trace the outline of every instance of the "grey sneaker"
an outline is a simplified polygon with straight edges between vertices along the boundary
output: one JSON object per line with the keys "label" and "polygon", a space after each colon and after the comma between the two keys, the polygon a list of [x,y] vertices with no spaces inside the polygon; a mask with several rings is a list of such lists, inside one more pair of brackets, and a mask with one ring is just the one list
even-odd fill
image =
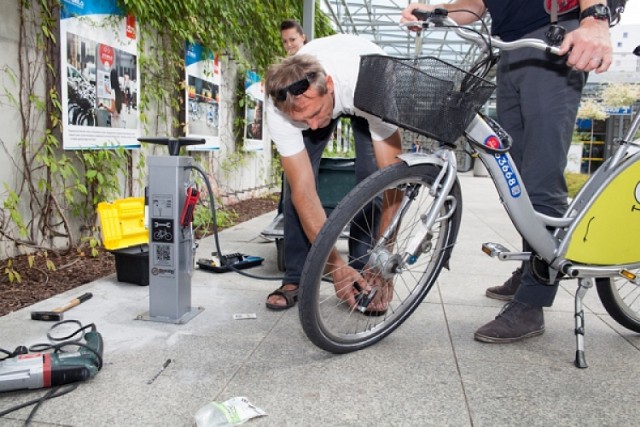
{"label": "grey sneaker", "polygon": [[522,276],[522,269],[520,267],[513,272],[511,277],[504,282],[503,285],[491,287],[486,290],[486,296],[490,298],[504,301],[508,301],[512,300],[516,292],[520,285]]}
{"label": "grey sneaker", "polygon": [[478,341],[489,343],[511,343],[522,339],[541,335],[544,331],[544,320],[542,307],[529,305],[516,301],[511,301],[504,306],[496,318],[492,321],[479,328],[474,334],[474,338]]}

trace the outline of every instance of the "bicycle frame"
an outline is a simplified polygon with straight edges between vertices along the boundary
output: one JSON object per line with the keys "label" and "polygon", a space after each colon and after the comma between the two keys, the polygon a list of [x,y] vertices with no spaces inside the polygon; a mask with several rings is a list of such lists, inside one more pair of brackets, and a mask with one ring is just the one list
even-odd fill
{"label": "bicycle frame", "polygon": [[[618,183],[622,174],[638,176],[640,168],[640,153],[629,155],[629,143],[621,143],[616,152],[585,184],[582,190],[573,201],[564,216],[560,218],[554,218],[539,213],[534,210],[519,173],[508,152],[497,153],[490,148],[484,148],[487,141],[495,141],[498,137],[481,117],[477,116],[468,128],[467,135],[493,180],[507,212],[517,230],[534,250],[536,255],[550,267],[549,279],[552,284],[558,272],[574,278],[585,277],[614,277],[622,270],[640,269],[640,252],[611,253],[608,257],[604,255],[594,247],[602,242],[595,242],[587,248],[576,249],[576,240],[585,239],[589,223],[594,218],[586,216],[598,202],[599,198],[610,193],[613,183]],[[500,259],[530,259],[531,253],[513,253],[501,251]],[[628,201],[621,200],[617,205],[606,207],[607,213],[619,208]],[[617,228],[627,227],[628,222],[620,221]],[[627,198],[635,198],[635,193],[627,194]],[[600,214],[604,213],[605,208],[600,208]],[[621,258],[624,262],[615,262]],[[629,134],[634,130],[632,125]],[[635,178],[628,176],[627,180]]]}
{"label": "bicycle frame", "polygon": [[[597,201],[603,194],[610,198],[609,193],[614,192],[620,197],[621,189],[611,190],[622,180],[633,181],[635,176],[640,176],[640,153],[630,153],[631,139],[640,126],[640,113],[638,113],[613,156],[600,167],[585,184],[562,218],[554,218],[535,211],[514,162],[499,135],[507,135],[495,122],[490,124],[478,113],[466,129],[466,136],[493,180],[507,213],[517,230],[533,249],[536,255],[548,268],[547,281],[552,285],[559,273],[573,278],[588,277],[614,277],[622,271],[640,268],[640,252],[635,248],[624,256],[604,256],[603,251],[593,249],[598,243],[603,245],[605,240],[580,247],[576,235],[582,233],[582,239],[586,240],[593,219],[590,215],[600,214],[600,218],[615,210]],[[490,41],[489,46],[507,50],[530,47],[558,54],[558,49],[536,39],[524,39],[514,42],[505,42],[493,37],[485,37],[460,27],[444,14],[435,12],[424,15],[431,21],[408,23],[404,25],[455,31],[458,36],[481,47]],[[437,152],[430,158],[421,161],[438,164],[444,162],[443,173],[438,179],[442,181],[442,193],[447,194],[454,182],[448,175],[458,172],[452,164],[456,160]],[[528,260],[532,253],[512,252],[499,245],[487,246],[486,252],[503,260]],[[640,210],[640,181],[633,192],[625,192],[627,206],[631,202],[631,211]],[[424,223],[427,230],[436,221],[435,215],[444,204],[444,198],[437,197],[431,212],[426,214]],[[638,225],[632,228],[632,237],[626,236],[627,241],[640,240],[640,222],[636,221]],[[427,235],[426,231],[423,236],[416,238],[416,247]],[[410,164],[420,161],[414,158]],[[613,253],[610,244],[607,249]],[[444,146],[440,151],[448,149]],[[615,205],[621,210],[620,204]]]}
{"label": "bicycle frame", "polygon": [[[564,216],[560,218],[551,217],[535,211],[517,168],[508,152],[498,152],[485,145],[486,141],[499,141],[497,134],[479,114],[468,127],[467,134],[468,138],[492,179],[508,214],[516,229],[535,251],[536,255],[555,271],[550,273],[550,279],[554,279],[557,272],[576,278],[581,277],[614,277],[622,270],[640,269],[640,253],[628,254],[637,259],[624,263],[585,263],[569,261],[565,256],[570,252],[572,240],[581,229],[579,225],[590,219],[584,215],[597,201],[602,194],[607,194],[607,189],[623,171],[629,170],[631,174],[640,168],[640,152],[629,155],[629,143],[623,141],[612,157],[607,161],[593,174],[573,201]],[[430,211],[425,213],[424,221],[425,233],[415,237],[409,248],[418,248],[426,236],[428,230],[437,220],[436,213],[440,211],[453,184],[457,172],[456,161],[451,148],[444,147],[434,154],[404,154],[399,157],[409,165],[428,163],[441,167],[442,171],[433,188],[440,188],[440,195],[436,199]],[[503,260],[528,260],[532,254],[527,252],[511,252],[503,248],[497,248],[489,255],[496,256]],[[638,124],[639,113],[634,124],[628,132],[627,141]],[[639,210],[640,206],[636,208],[632,204],[631,211]],[[640,205],[640,200],[633,200]],[[555,229],[555,233],[548,230]]]}

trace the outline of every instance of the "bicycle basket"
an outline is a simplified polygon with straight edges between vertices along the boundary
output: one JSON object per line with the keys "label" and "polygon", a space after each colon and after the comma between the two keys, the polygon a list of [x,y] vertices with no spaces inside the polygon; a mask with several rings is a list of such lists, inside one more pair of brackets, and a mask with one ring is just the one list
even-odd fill
{"label": "bicycle basket", "polygon": [[495,84],[433,57],[409,58],[397,58],[380,55],[365,55],[361,57],[359,77],[356,87],[354,102],[355,107],[399,126],[446,143],[452,143],[461,136],[475,115],[495,90]]}

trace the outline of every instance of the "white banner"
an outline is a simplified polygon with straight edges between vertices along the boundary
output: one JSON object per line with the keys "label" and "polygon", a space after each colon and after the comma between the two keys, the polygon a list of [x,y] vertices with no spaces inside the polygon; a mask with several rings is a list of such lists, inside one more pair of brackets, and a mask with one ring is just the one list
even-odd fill
{"label": "white banner", "polygon": [[137,108],[139,96],[139,76],[137,60],[136,20],[131,16],[124,16],[117,6],[115,0],[63,0],[61,4],[60,31],[62,91],[63,149],[92,149],[112,146],[139,147],[139,117]]}
{"label": "white banner", "polygon": [[218,150],[220,146],[219,130],[220,106],[220,95],[221,77],[218,57],[204,51],[201,45],[187,43],[185,60],[187,85],[185,97],[187,130],[186,132],[189,137],[204,138],[206,142],[204,145],[192,145],[187,148],[192,151],[205,150]]}
{"label": "white banner", "polygon": [[263,151],[264,147],[263,141],[264,105],[264,89],[263,84],[259,75],[252,71],[248,71],[246,75],[245,84],[246,99],[245,112],[245,138],[244,151]]}

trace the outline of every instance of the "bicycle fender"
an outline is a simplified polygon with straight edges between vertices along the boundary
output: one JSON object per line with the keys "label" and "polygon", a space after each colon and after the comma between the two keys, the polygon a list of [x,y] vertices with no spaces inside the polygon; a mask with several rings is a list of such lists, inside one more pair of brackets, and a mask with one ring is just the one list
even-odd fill
{"label": "bicycle fender", "polygon": [[401,160],[409,166],[413,166],[423,164],[432,164],[441,167],[444,165],[444,161],[440,158],[432,154],[424,153],[415,153],[411,152],[409,153],[403,153],[397,156]]}

